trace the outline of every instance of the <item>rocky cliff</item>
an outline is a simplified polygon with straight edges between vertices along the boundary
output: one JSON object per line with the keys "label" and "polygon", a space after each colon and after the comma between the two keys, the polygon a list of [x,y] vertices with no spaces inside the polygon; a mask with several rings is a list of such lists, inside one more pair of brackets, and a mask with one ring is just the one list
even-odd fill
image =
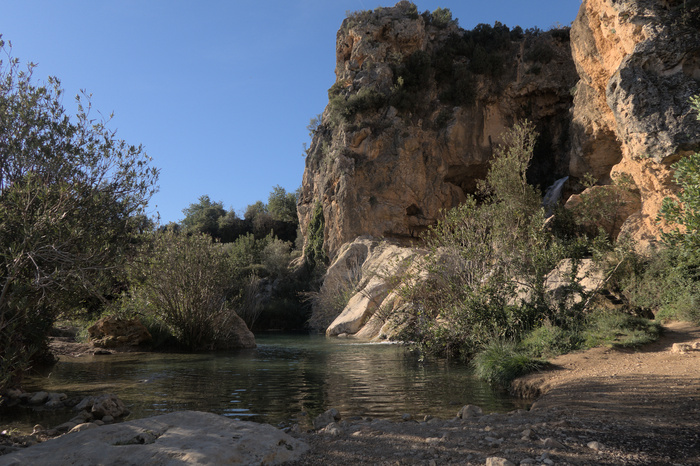
{"label": "rocky cliff", "polygon": [[345,19],[337,35],[336,82],[329,91],[329,102],[315,131],[308,153],[298,209],[303,233],[308,242],[308,230],[317,202],[322,207],[324,251],[333,259],[342,245],[363,234],[409,241],[438,219],[441,210],[452,207],[464,200],[464,194],[474,192],[478,180],[484,178],[493,149],[503,131],[517,119],[527,118],[535,122],[541,134],[531,172],[533,183],[547,185],[568,171],[566,148],[573,87],[578,78],[571,56],[568,29],[547,32],[514,30],[497,23],[494,27],[483,25],[473,31],[462,31],[453,20],[418,14],[413,4],[403,1],[394,7],[356,13]]}
{"label": "rocky cliff", "polygon": [[[520,118],[533,120],[540,135],[527,181],[544,188],[562,176],[570,176],[566,196],[582,191],[582,180],[592,174],[598,185],[571,198],[572,209],[587,196],[611,196],[616,210],[605,226],[611,234],[628,233],[643,248],[658,237],[663,226],[656,220],[662,199],[676,192],[670,164],[700,147],[700,125],[691,110],[688,98],[700,92],[700,2],[696,0],[584,0],[572,28],[545,32],[510,29],[499,23],[464,32],[448,16],[417,12],[413,3],[402,1],[394,7],[350,14],[337,34],[336,82],[329,91],[329,103],[316,127],[308,153],[298,210],[306,244],[321,245],[331,260],[338,256],[342,246],[363,235],[386,238],[395,246],[410,243],[439,218],[441,210],[458,205],[486,174],[489,160],[502,132]],[[371,295],[356,322],[368,322],[374,309],[388,306]],[[361,276],[373,259],[369,253],[349,275]],[[383,297],[391,296],[391,289],[373,283]],[[342,250],[354,250],[363,240]],[[349,331],[334,326],[333,333]]]}
{"label": "rocky cliff", "polygon": [[671,164],[700,146],[700,125],[691,111],[688,98],[700,91],[700,7],[697,2],[641,0],[585,0],[570,31],[573,56],[580,79],[577,83],[572,114],[570,174],[577,178],[589,172],[604,185],[614,179],[632,181],[641,201],[639,209],[627,218],[622,228],[643,246],[658,237],[661,226],[656,220],[662,199],[674,193]]}

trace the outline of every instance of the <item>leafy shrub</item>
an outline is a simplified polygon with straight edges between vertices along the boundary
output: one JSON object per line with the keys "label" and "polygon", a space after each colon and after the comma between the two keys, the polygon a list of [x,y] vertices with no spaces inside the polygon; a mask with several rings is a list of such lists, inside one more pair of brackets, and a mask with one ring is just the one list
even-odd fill
{"label": "leafy shrub", "polygon": [[304,256],[306,261],[310,266],[314,267],[318,265],[323,266],[327,263],[327,257],[324,248],[324,227],[325,223],[323,213],[323,208],[321,203],[317,202],[314,208],[313,214],[308,226],[307,241],[306,247],[304,251]]}
{"label": "leafy shrub", "polygon": [[643,260],[622,280],[620,287],[632,307],[650,310],[654,312],[658,320],[685,320],[700,324],[700,262],[695,257],[687,255],[673,246],[666,246],[652,253],[649,258]]}
{"label": "leafy shrub", "polygon": [[207,235],[188,235],[165,232],[156,235],[152,243],[144,248],[141,260],[135,261],[130,265],[131,292],[135,299],[147,304],[146,311],[165,324],[183,347],[193,350],[228,348],[234,338],[233,323],[237,318],[231,299],[234,295],[231,264],[221,245],[212,241]]}
{"label": "leafy shrub", "polygon": [[90,115],[89,96],[76,98],[78,113],[73,117],[62,107],[63,93],[58,79],[49,77],[47,84],[35,85],[32,76],[35,65],[31,64],[22,70],[19,60],[11,56],[0,36],[0,56],[7,57],[7,62],[0,60],[0,266],[0,391],[8,384],[17,384],[31,362],[50,361],[47,339],[52,323],[64,311],[89,304],[98,308],[120,285],[125,260],[133,254],[148,201],[156,189],[158,171],[150,166],[150,159],[140,146],[134,146],[117,139],[105,120]]}
{"label": "leafy shrub", "polygon": [[583,343],[583,339],[577,331],[571,329],[565,330],[560,327],[552,325],[547,322],[541,326],[533,330],[525,335],[520,343],[520,347],[528,354],[535,357],[551,357],[570,352],[581,348]]}
{"label": "leafy shrub", "polygon": [[358,114],[368,111],[379,109],[387,103],[387,98],[379,92],[369,87],[364,87],[355,93],[347,95],[343,92],[339,92],[331,97],[330,97],[328,106],[330,111],[329,116],[331,125],[336,126],[342,123],[348,123]]}
{"label": "leafy shrub", "polygon": [[408,317],[412,324],[407,326],[405,338],[415,341],[425,352],[469,358],[494,338],[519,340],[521,336],[547,318],[554,322],[567,322],[566,311],[551,303],[544,288],[545,277],[561,257],[563,250],[545,228],[539,193],[526,182],[526,173],[536,138],[532,125],[526,122],[517,125],[504,136],[505,145],[498,150],[485,181],[480,185],[479,200],[470,196],[462,205],[445,213],[445,217],[429,232],[426,241],[432,252],[428,259],[430,279],[411,286],[411,276],[406,290],[409,300],[418,303]]}
{"label": "leafy shrub", "polygon": [[[700,256],[700,152],[696,152],[680,160],[672,165],[675,171],[674,176],[681,189],[677,200],[670,198],[664,199],[661,211],[661,215],[666,221],[680,225],[663,236],[665,242],[678,249],[687,255],[696,257]],[[698,113],[697,117],[700,122],[700,94],[691,99],[692,108]]]}
{"label": "leafy shrub", "polygon": [[434,10],[430,16],[431,20],[430,23],[439,28],[445,28],[453,22],[452,13],[448,8],[441,8],[439,7]]}
{"label": "leafy shrub", "polygon": [[555,56],[555,53],[552,47],[547,41],[543,40],[536,40],[534,44],[528,51],[525,55],[525,60],[530,61],[536,62],[544,65],[548,64]]}
{"label": "leafy shrub", "polygon": [[504,388],[508,387],[512,380],[520,376],[532,372],[542,367],[546,364],[542,361],[531,357],[520,350],[515,342],[505,340],[497,339],[488,343],[483,350],[476,354],[472,362],[477,377],[493,385]]}
{"label": "leafy shrub", "polygon": [[626,347],[634,347],[654,341],[659,337],[662,328],[660,324],[643,318],[633,316],[619,312],[597,311],[588,316],[585,329],[583,333],[584,345],[589,348],[594,346],[607,345]]}

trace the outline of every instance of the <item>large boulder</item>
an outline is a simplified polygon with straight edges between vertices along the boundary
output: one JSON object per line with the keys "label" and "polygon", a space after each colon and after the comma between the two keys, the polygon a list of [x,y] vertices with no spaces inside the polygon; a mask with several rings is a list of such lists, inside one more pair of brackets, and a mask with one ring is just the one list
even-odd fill
{"label": "large boulder", "polygon": [[326,330],[326,335],[333,336],[341,334],[354,334],[366,339],[371,339],[387,333],[382,331],[386,320],[401,304],[399,289],[407,274],[415,271],[416,262],[424,255],[426,251],[403,247],[393,242],[364,236],[342,247],[336,259],[328,269],[324,282],[322,293],[332,293],[334,289],[342,289],[344,285],[355,289],[347,304]]}
{"label": "large boulder", "polygon": [[124,319],[114,316],[107,316],[102,318],[88,328],[88,332],[90,341],[94,346],[106,348],[110,348],[128,346],[136,346],[150,342],[152,337],[144,325],[137,319]]}
{"label": "large boulder", "polygon": [[153,465],[184,465],[191,464],[208,465],[235,464],[239,465],[260,464],[274,465],[297,460],[309,449],[306,444],[269,425],[241,421],[210,413],[185,411],[74,432],[23,450],[0,457],[0,464],[8,466],[35,464],[70,464],[75,466],[148,464]]}

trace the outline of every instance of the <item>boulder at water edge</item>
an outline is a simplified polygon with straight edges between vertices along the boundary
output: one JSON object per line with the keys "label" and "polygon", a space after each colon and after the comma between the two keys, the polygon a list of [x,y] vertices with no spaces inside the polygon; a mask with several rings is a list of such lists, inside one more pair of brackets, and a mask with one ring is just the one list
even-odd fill
{"label": "boulder at water edge", "polygon": [[144,464],[170,466],[190,464],[208,465],[231,464],[267,464],[272,465],[296,460],[309,448],[306,444],[269,425],[235,420],[211,413],[184,411],[95,428],[68,434],[20,451],[0,457],[0,465],[13,465],[41,464],[85,466],[98,464],[105,465]]}

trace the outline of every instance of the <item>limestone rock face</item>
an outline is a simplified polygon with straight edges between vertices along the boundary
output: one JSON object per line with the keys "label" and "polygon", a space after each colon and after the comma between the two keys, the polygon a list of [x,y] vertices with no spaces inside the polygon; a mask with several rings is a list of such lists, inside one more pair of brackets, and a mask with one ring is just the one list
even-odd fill
{"label": "limestone rock face", "polygon": [[211,413],[185,411],[74,432],[2,457],[1,464],[6,465],[49,464],[94,465],[123,465],[127,464],[176,465],[196,464],[205,465],[236,464],[263,464],[274,465],[297,460],[308,448],[306,444],[269,425],[235,420]]}
{"label": "limestone rock face", "polygon": [[[416,12],[409,2],[400,2],[394,7],[351,15],[343,23],[337,35],[336,83],[329,91],[329,103],[317,128],[307,155],[298,210],[303,235],[308,239],[309,227],[316,204],[321,204],[324,218],[324,248],[332,260],[342,245],[363,234],[409,242],[440,217],[440,210],[457,206],[487,173],[488,161],[504,130],[523,117],[535,122],[541,133],[530,175],[534,183],[546,186],[569,171],[565,148],[572,88],[578,78],[571,57],[568,29],[542,34],[503,33],[502,24],[492,29],[504,39],[498,52],[484,52],[494,41],[474,33],[472,42],[462,40],[465,34],[456,24],[438,25]],[[496,64],[489,62],[488,56],[497,57]]]}
{"label": "limestone rock face", "polygon": [[415,273],[425,251],[401,246],[394,242],[363,236],[343,246],[327,271],[322,292],[331,293],[336,289],[355,289],[345,307],[326,330],[326,335],[333,336],[348,334],[364,339],[393,336],[395,322],[387,317],[396,312],[404,303],[399,290],[400,280],[407,273]]}
{"label": "limestone rock face", "polygon": [[661,231],[656,219],[663,198],[675,193],[670,165],[686,154],[700,147],[700,126],[689,104],[689,98],[700,90],[700,34],[696,17],[700,11],[686,12],[682,1],[621,0],[585,0],[572,27],[571,38],[573,56],[580,79],[577,85],[572,116],[570,175],[581,178],[588,172],[603,183],[618,179],[633,180],[641,198],[640,208],[629,217],[622,230],[644,245],[655,239]]}
{"label": "limestone rock face", "polygon": [[106,348],[124,346],[136,346],[151,341],[151,335],[143,324],[137,319],[123,319],[112,316],[107,316],[100,319],[88,329],[89,337],[91,342],[94,346]]}

